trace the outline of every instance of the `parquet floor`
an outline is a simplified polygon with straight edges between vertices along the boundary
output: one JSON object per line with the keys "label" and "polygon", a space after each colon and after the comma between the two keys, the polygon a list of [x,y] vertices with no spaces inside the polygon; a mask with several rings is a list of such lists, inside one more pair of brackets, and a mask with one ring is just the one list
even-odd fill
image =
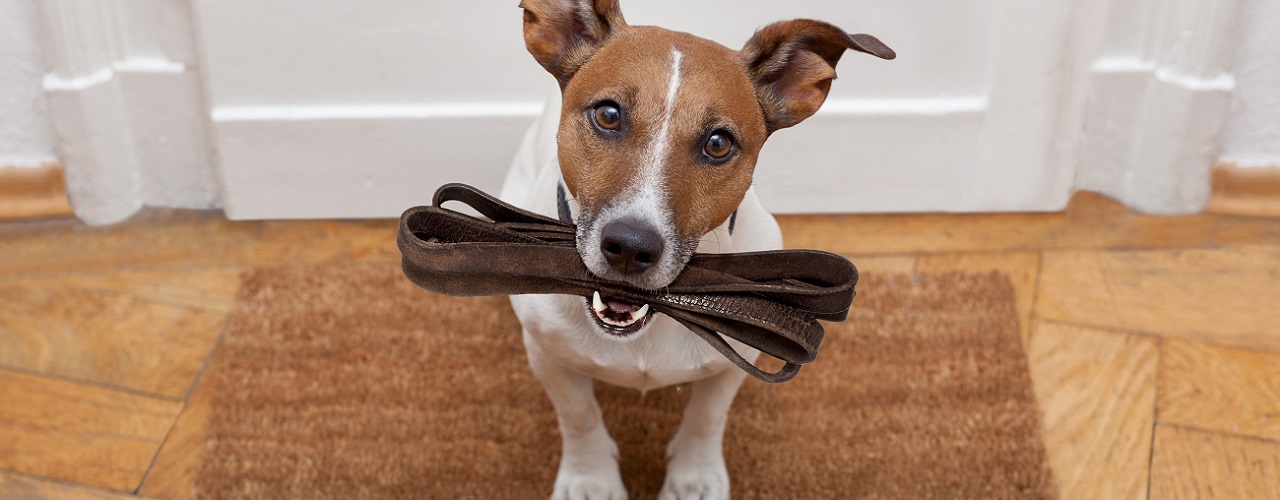
{"label": "parquet floor", "polygon": [[[1098,195],[1079,194],[1066,212],[1054,214],[789,216],[781,218],[788,246],[823,249],[848,255],[865,273],[1000,269],[1015,281],[1035,388],[1043,408],[1047,448],[1064,498],[1280,498],[1280,219],[1202,215],[1172,218],[1141,217]],[[88,228],[70,219],[0,223],[0,498],[122,498],[135,495],[178,499],[187,495],[208,404],[199,382],[231,308],[238,272],[254,265],[343,261],[396,262],[393,221],[229,222],[207,213],[154,211],[111,229]]]}

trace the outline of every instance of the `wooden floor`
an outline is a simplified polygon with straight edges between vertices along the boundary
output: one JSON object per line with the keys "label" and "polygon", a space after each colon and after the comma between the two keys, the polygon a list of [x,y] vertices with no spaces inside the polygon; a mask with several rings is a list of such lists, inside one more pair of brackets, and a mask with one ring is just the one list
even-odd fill
{"label": "wooden floor", "polygon": [[[789,247],[826,249],[849,256],[866,273],[1001,269],[1014,279],[1036,393],[1043,407],[1047,448],[1064,498],[1280,498],[1280,219],[1204,215],[1174,218],[1140,217],[1097,195],[1080,194],[1064,214],[797,216],[781,218]],[[211,213],[150,212],[110,229],[87,228],[69,219],[0,223],[0,498],[62,498],[185,497],[208,406],[200,377],[222,332],[241,269],[264,264],[350,261],[395,262],[393,221],[315,221],[233,223]]]}

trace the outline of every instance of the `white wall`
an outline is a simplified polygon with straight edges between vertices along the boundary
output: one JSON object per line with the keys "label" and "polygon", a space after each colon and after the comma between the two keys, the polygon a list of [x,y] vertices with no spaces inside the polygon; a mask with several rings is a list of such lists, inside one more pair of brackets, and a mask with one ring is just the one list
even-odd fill
{"label": "white wall", "polygon": [[41,82],[44,72],[38,28],[38,20],[34,0],[0,0],[0,166],[37,166],[55,159],[56,142],[48,117]]}
{"label": "white wall", "polygon": [[1231,106],[1231,114],[1221,141],[1222,159],[1247,167],[1280,166],[1280,0],[1245,0],[1239,27],[1241,40],[1236,56],[1235,69],[1237,85]]}

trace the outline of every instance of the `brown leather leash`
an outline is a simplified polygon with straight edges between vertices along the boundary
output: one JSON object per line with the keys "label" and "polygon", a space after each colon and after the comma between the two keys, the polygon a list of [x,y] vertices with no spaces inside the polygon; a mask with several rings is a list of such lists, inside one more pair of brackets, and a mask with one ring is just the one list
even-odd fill
{"label": "brown leather leash", "polygon": [[[414,207],[402,214],[397,238],[406,277],[428,291],[455,296],[477,296],[530,294],[568,294],[591,298],[594,292],[650,305],[652,309],[674,318],[752,376],[773,384],[793,379],[802,365],[814,361],[825,331],[817,320],[843,322],[853,299],[859,272],[851,262],[837,255],[815,250],[787,250],[726,254],[694,254],[681,274],[666,289],[646,290],[596,277],[583,264],[575,246],[576,226],[514,207],[465,184],[445,184],[435,193],[432,206]],[[773,374],[760,369],[736,352],[721,335],[732,338],[786,362],[783,368]],[[478,219],[440,206],[447,201],[463,202],[491,220]]]}

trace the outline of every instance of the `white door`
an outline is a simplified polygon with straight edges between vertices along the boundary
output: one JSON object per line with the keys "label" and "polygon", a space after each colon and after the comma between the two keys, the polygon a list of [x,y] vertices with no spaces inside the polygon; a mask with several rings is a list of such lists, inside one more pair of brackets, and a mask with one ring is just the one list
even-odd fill
{"label": "white door", "polygon": [[[457,180],[495,191],[523,131],[555,84],[525,51],[521,35],[521,11],[511,2],[457,2],[312,0],[196,0],[196,17],[204,54],[204,71],[228,213],[235,218],[388,216],[427,201],[434,186]],[[1041,104],[1056,101],[1057,84],[1051,79],[1063,35],[1062,9],[1018,8],[1024,2],[840,1],[809,2],[632,0],[621,3],[629,23],[658,25],[707,37],[731,47],[740,47],[758,26],[787,18],[812,17],[880,37],[898,52],[899,59],[888,62],[854,53],[843,58],[833,90],[821,114],[801,126],[777,134],[764,149],[755,183],[769,208],[781,212],[1053,209],[1062,207],[1071,189],[1072,172],[1048,166],[1043,155],[1055,113]]]}

